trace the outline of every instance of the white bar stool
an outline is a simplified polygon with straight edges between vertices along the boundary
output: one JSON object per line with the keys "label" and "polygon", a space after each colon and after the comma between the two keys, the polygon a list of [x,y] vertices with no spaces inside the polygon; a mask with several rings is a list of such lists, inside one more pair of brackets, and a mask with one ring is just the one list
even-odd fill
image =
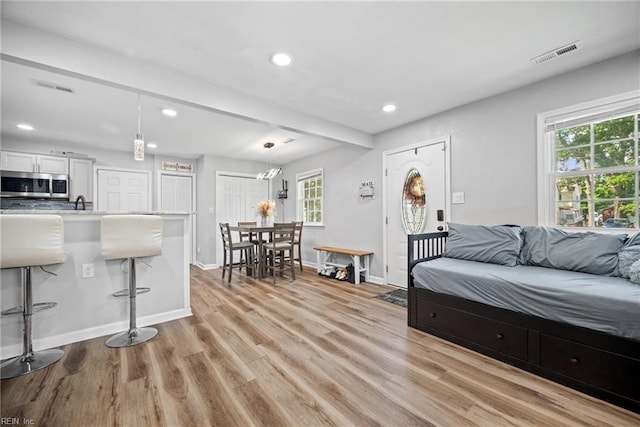
{"label": "white bar stool", "polygon": [[137,288],[135,262],[136,258],[162,255],[163,226],[161,217],[154,215],[108,215],[101,218],[101,254],[106,260],[121,259],[128,259],[129,274],[128,289],[114,293],[114,297],[129,296],[129,330],[113,336],[106,341],[106,346],[115,348],[132,346],[148,341],[158,333],[157,329],[149,327],[141,328],[136,327],[136,295],[142,293],[149,292],[150,288]]}
{"label": "white bar stool", "polygon": [[64,251],[64,227],[62,217],[58,215],[5,214],[0,216],[1,243],[0,258],[0,268],[21,268],[22,296],[22,306],[20,306],[2,311],[2,315],[22,314],[23,322],[23,350],[22,355],[9,360],[0,365],[0,378],[7,379],[30,373],[46,367],[58,361],[64,354],[63,350],[55,349],[45,350],[34,352],[32,340],[32,317],[33,313],[54,307],[58,303],[50,302],[33,304],[31,268],[62,263],[66,261],[66,255]]}

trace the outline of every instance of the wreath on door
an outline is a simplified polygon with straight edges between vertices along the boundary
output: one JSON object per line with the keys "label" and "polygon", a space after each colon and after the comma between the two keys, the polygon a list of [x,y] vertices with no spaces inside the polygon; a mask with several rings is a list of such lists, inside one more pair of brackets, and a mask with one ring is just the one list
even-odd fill
{"label": "wreath on door", "polygon": [[414,234],[422,231],[426,220],[426,196],[423,178],[417,169],[411,168],[408,172],[404,182],[402,203],[401,210],[401,215],[403,226],[408,234]]}

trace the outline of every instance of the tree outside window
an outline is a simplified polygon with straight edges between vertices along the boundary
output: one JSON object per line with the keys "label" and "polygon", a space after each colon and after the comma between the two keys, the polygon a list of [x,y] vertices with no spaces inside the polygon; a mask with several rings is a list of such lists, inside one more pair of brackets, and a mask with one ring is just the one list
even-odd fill
{"label": "tree outside window", "polygon": [[640,163],[638,148],[638,127],[639,113],[635,113],[605,120],[591,122],[553,131],[555,146],[555,180],[557,225],[575,227],[638,228],[638,206]]}

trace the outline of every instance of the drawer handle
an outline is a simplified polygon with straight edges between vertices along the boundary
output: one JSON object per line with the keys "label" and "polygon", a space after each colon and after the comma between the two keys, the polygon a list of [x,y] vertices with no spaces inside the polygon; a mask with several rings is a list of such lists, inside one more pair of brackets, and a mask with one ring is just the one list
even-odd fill
{"label": "drawer handle", "polygon": [[436,313],[435,312],[431,312],[430,315],[431,318],[435,318],[436,317]]}
{"label": "drawer handle", "polygon": [[496,336],[496,337],[498,340],[502,340],[504,337],[505,336],[501,333],[498,333]]}
{"label": "drawer handle", "polygon": [[570,363],[575,366],[578,365],[579,361],[580,360],[576,357],[572,357],[570,360]]}

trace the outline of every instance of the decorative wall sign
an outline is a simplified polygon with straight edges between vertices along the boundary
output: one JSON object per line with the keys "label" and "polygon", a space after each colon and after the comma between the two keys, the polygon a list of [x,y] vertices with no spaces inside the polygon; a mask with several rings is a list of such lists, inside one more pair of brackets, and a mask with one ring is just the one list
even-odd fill
{"label": "decorative wall sign", "polygon": [[408,234],[416,234],[423,230],[426,220],[426,197],[423,179],[419,171],[412,167],[407,174],[403,188],[403,193],[401,211],[401,215],[403,226]]}
{"label": "decorative wall sign", "polygon": [[375,194],[374,187],[374,182],[372,181],[363,181],[359,189],[360,198],[365,199],[374,199]]}
{"label": "decorative wall sign", "polygon": [[187,172],[194,173],[194,165],[189,163],[172,162],[166,161],[162,161],[162,170],[173,171],[183,172]]}

